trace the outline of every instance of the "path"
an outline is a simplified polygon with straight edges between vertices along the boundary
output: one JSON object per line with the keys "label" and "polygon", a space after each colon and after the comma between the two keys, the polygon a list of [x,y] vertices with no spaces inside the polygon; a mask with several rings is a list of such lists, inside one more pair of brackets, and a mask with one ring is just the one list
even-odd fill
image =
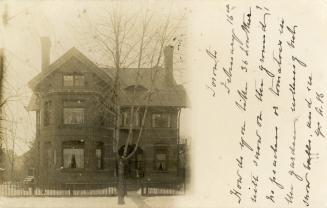
{"label": "path", "polygon": [[151,208],[150,206],[146,204],[139,193],[136,192],[138,191],[128,191],[127,197],[131,199],[137,206],[139,208]]}

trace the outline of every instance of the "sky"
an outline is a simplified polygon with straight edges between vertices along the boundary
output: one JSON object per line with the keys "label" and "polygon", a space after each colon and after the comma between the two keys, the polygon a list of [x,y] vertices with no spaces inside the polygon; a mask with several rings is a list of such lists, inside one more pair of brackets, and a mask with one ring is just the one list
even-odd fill
{"label": "sky", "polygon": [[[110,65],[107,59],[102,54],[96,53],[94,42],[86,39],[88,32],[93,29],[89,27],[90,23],[97,24],[106,16],[112,5],[103,1],[11,1],[0,1],[0,11],[3,15],[7,10],[9,22],[5,25],[0,22],[0,44],[1,48],[5,48],[6,66],[4,87],[5,91],[5,97],[10,97],[8,103],[4,109],[8,120],[4,123],[7,127],[7,131],[4,144],[5,148],[14,148],[17,155],[21,154],[27,151],[35,137],[35,113],[25,110],[32,93],[27,83],[41,71],[40,37],[47,36],[51,39],[51,63],[57,59],[72,47],[75,47],[96,63],[100,65]],[[129,8],[125,7],[124,3],[122,7],[125,12],[135,13],[140,8],[146,8],[156,14],[164,16],[171,12],[172,16],[177,15],[182,11],[186,11],[186,8],[176,4],[168,3],[162,5],[158,2],[144,1],[137,1],[142,5],[131,6],[132,2],[128,2]],[[178,82],[187,85],[187,80],[185,74],[185,68],[183,64],[182,55],[175,60],[174,68],[180,70],[175,75]],[[189,118],[187,111],[183,111],[182,115],[181,128],[182,134],[187,136],[187,125]],[[180,24],[181,26],[177,33],[178,38],[183,36],[184,25]],[[154,19],[154,21],[160,21],[160,18]],[[170,44],[176,44],[175,41]],[[185,41],[183,38],[183,45]]]}

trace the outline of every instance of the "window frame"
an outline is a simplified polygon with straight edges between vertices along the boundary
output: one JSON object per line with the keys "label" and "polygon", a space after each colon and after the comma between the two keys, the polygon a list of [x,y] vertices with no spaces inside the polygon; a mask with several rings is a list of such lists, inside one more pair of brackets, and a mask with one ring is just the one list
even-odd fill
{"label": "window frame", "polygon": [[51,125],[52,108],[52,101],[50,100],[48,100],[44,102],[43,117],[43,126],[46,127]]}
{"label": "window frame", "polygon": [[45,156],[44,154],[45,160],[45,164],[46,162],[45,166],[47,169],[51,169],[53,165],[52,160],[53,159],[52,156],[52,145],[51,141],[46,141],[44,144],[45,152]]}
{"label": "window frame", "polygon": [[[171,113],[169,112],[153,112],[151,115],[151,127],[154,128],[171,128],[172,124],[171,126]],[[161,116],[166,115],[168,116],[167,125],[163,126],[157,125],[155,125],[155,120],[154,116],[155,116],[157,115]]]}
{"label": "window frame", "polygon": [[[104,168],[104,143],[102,142],[96,142],[95,154],[96,162],[96,170],[104,170],[105,166]],[[100,158],[98,158],[97,154],[97,150],[100,150]],[[100,168],[98,165],[99,159],[100,161]]]}
{"label": "window frame", "polygon": [[[66,126],[81,126],[85,125],[86,121],[86,108],[84,104],[84,100],[78,99],[67,99],[62,101],[62,124]],[[70,109],[77,109],[82,110],[83,114],[82,118],[82,122],[80,123],[66,123],[65,110],[69,110]]]}
{"label": "window frame", "polygon": [[[126,110],[121,113],[121,126],[124,127],[128,127],[130,126],[131,114],[130,109]],[[134,114],[133,125],[134,129],[136,126],[136,128],[141,127],[141,122],[142,124],[140,113],[138,111],[134,110]]]}
{"label": "window frame", "polygon": [[[86,83],[85,78],[85,74],[81,73],[63,73],[62,78],[62,86],[65,88],[81,88],[85,87]],[[72,85],[65,85],[66,81],[65,83],[65,77],[67,77],[70,76],[72,77]],[[77,77],[83,77],[83,81],[81,82],[77,81]],[[78,84],[78,85],[75,83],[84,83],[82,84]]]}
{"label": "window frame", "polygon": [[[84,170],[85,168],[85,143],[83,141],[79,140],[74,140],[70,141],[66,141],[62,142],[62,166],[63,170]],[[78,167],[76,166],[75,168],[69,167],[65,167],[65,149],[69,150],[71,149],[75,149],[82,150],[82,163],[82,167]],[[76,163],[76,159],[75,157],[75,161]],[[77,163],[76,164],[77,166]]]}
{"label": "window frame", "polygon": [[[80,125],[84,125],[85,121],[85,108],[81,107],[64,107],[63,110],[63,124],[66,125],[72,125],[76,126]],[[66,115],[68,110],[73,110],[73,111],[69,113],[71,113],[75,110],[80,110],[81,111],[77,113],[83,113],[82,114],[82,117],[81,122],[77,122],[75,123],[71,122],[67,122],[66,124],[66,122],[68,118],[66,119],[65,115],[67,116],[69,115]],[[78,112],[76,111],[74,112],[76,113]]]}
{"label": "window frame", "polygon": [[[159,148],[155,148],[154,155],[154,170],[158,172],[168,172],[168,167],[169,161],[168,156],[169,158],[168,149],[169,148],[160,147]],[[157,167],[158,162],[163,162],[164,164],[164,168],[161,170],[158,168]],[[165,155],[165,159],[164,160],[160,160],[156,157],[160,154],[164,154]]]}

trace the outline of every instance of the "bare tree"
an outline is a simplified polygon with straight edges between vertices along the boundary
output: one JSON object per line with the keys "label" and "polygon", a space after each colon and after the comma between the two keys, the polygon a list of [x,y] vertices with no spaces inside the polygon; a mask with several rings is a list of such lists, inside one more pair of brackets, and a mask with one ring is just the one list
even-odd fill
{"label": "bare tree", "polygon": [[[146,9],[142,9],[133,13],[127,12],[118,4],[107,11],[107,18],[101,22],[95,23],[87,16],[86,11],[82,11],[85,15],[84,19],[88,24],[91,38],[97,42],[111,62],[115,71],[113,81],[113,86],[108,86],[105,98],[105,103],[110,103],[110,105],[101,105],[104,111],[109,112],[115,119],[115,132],[113,142],[113,151],[118,162],[118,204],[124,204],[124,198],[125,190],[124,186],[125,180],[124,175],[124,165],[136,152],[141,141],[149,105],[153,94],[155,90],[155,84],[159,67],[162,63],[164,47],[168,45],[173,40],[180,25],[184,18],[182,14],[173,25],[170,12],[162,18],[155,19],[155,13]],[[121,124],[121,103],[120,101],[123,97],[131,103],[129,107],[129,119],[128,135],[123,147],[123,153],[119,155],[119,145],[121,142],[120,132]],[[121,71],[134,65],[135,74],[132,95],[127,95],[122,89]],[[145,76],[150,77],[150,87],[143,95],[144,104],[140,105],[137,101],[137,88],[140,84],[141,79]],[[135,127],[134,119],[136,114],[141,115],[141,122],[135,138],[133,136],[133,131]],[[145,67],[151,69],[145,73],[152,73],[145,75],[141,68]],[[129,150],[130,144],[134,144],[131,151]]]}

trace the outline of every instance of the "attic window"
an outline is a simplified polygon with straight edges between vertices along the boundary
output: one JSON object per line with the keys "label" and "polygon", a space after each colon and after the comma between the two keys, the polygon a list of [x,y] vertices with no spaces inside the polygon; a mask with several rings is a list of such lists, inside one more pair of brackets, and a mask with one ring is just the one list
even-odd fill
{"label": "attic window", "polygon": [[85,79],[84,75],[78,74],[72,74],[70,75],[63,75],[63,86],[66,87],[81,87],[85,85]]}

